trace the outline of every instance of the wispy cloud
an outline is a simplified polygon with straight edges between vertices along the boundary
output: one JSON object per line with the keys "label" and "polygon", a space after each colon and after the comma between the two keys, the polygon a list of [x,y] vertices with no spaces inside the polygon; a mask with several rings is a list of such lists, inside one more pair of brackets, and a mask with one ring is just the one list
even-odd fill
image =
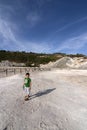
{"label": "wispy cloud", "polygon": [[42,53],[47,52],[51,51],[49,50],[51,49],[49,44],[45,43],[40,43],[28,41],[21,41],[21,39],[17,38],[15,33],[13,29],[13,25],[14,27],[15,28],[14,24],[13,24],[9,21],[3,20],[5,19],[0,18],[0,42],[2,38],[2,44],[0,44],[0,49],[6,49],[10,50],[8,49],[13,50],[25,51],[40,52],[44,52]]}
{"label": "wispy cloud", "polygon": [[52,46],[44,42],[36,43],[38,42],[34,43],[36,42],[26,42],[27,47],[26,51],[29,51],[41,53],[46,53],[50,52],[50,51],[52,48]]}
{"label": "wispy cloud", "polygon": [[3,39],[5,39],[9,41],[9,40],[14,41],[15,41],[15,38],[13,34],[10,26],[8,22],[0,18],[0,34],[2,35]]}
{"label": "wispy cloud", "polygon": [[29,12],[27,16],[27,20],[29,24],[29,27],[32,27],[36,25],[40,20],[41,19],[39,14],[35,12]]}
{"label": "wispy cloud", "polygon": [[26,41],[27,40],[23,41],[20,41],[22,40],[17,37],[16,38],[17,31],[16,34],[13,28],[14,28],[17,26],[12,23],[10,22],[12,21],[6,21],[4,18],[0,17],[0,39],[2,42],[2,44],[0,44],[0,49],[4,49],[9,48],[13,50],[25,51],[40,52],[44,53],[45,52],[49,53],[50,52],[54,52],[61,51],[59,52],[66,50],[71,52],[71,53],[75,52],[79,52],[77,51],[80,50],[87,45],[87,33],[85,34],[83,34],[79,36],[68,39],[62,43],[55,49],[55,45],[54,47],[53,43],[50,43],[50,44],[47,42],[38,42],[40,43],[36,42]]}
{"label": "wispy cloud", "polygon": [[14,12],[13,8],[12,7],[8,5],[4,5],[0,3],[0,11],[2,12],[7,11]]}
{"label": "wispy cloud", "polygon": [[[8,45],[9,47],[12,46],[13,43],[13,46],[17,47],[15,46],[17,46],[19,51],[20,47],[21,49],[24,48],[24,45],[21,44],[21,42],[19,42],[16,38],[15,34],[11,27],[12,25],[12,23],[1,18],[0,19],[0,37],[2,40],[2,44],[0,44],[0,48],[6,48]],[[13,25],[14,27],[14,24]]]}
{"label": "wispy cloud", "polygon": [[5,20],[9,20],[13,15],[14,13],[15,15],[15,11],[14,6],[7,5],[3,4],[0,3],[0,18],[4,18]]}
{"label": "wispy cloud", "polygon": [[57,30],[56,29],[56,33],[60,33],[58,32],[63,31],[68,28],[71,27],[71,26],[76,24],[87,20],[87,16],[85,17],[84,17],[80,19],[78,19],[78,20],[68,24],[62,27]]}
{"label": "wispy cloud", "polygon": [[68,39],[62,43],[61,44],[56,50],[57,51],[65,51],[63,50],[71,51],[71,53],[76,52],[77,52],[83,48],[83,46],[84,48],[86,44],[87,46],[87,33],[85,34],[83,34],[79,36]]}

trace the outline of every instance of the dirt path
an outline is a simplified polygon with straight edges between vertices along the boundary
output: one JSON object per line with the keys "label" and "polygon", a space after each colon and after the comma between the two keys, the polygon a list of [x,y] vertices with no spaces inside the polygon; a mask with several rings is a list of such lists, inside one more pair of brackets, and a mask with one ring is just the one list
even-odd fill
{"label": "dirt path", "polygon": [[52,71],[44,72],[32,73],[31,76],[33,84],[32,85],[32,92],[31,98],[30,100],[25,102],[24,99],[24,94],[22,89],[22,85],[24,76],[19,75],[11,76],[13,77],[4,78],[0,79],[0,130],[87,130],[87,71],[75,70],[61,70],[63,71],[58,70],[54,70]]}

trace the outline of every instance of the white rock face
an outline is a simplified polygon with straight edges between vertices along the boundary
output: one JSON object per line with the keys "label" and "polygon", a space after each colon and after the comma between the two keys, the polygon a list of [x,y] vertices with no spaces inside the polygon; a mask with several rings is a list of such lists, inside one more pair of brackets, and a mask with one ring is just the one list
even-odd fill
{"label": "white rock face", "polygon": [[12,66],[19,67],[20,66],[21,67],[26,65],[23,63],[10,62],[7,60],[3,61],[0,62],[0,67],[14,67]]}
{"label": "white rock face", "polygon": [[60,59],[55,62],[50,62],[50,63],[46,65],[43,65],[40,67],[45,68],[60,68],[61,69],[66,68],[70,68],[73,69],[71,68],[76,69],[87,69],[87,59],[82,58],[84,57],[76,58],[78,57],[72,58],[68,57],[64,57]]}
{"label": "white rock face", "polygon": [[67,64],[71,65],[73,63],[73,59],[69,57],[64,57],[54,63],[53,67],[62,68],[67,68],[68,67]]}

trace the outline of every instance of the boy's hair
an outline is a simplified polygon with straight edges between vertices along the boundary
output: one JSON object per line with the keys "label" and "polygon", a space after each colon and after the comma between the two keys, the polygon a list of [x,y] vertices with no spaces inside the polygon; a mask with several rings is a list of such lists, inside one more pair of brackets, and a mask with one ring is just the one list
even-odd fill
{"label": "boy's hair", "polygon": [[31,73],[27,73],[25,74],[29,76],[30,74]]}

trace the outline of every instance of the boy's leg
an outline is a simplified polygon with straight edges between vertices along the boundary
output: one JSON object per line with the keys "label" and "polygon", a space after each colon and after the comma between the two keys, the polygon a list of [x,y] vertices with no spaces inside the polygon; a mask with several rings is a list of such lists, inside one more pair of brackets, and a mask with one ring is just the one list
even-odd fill
{"label": "boy's leg", "polygon": [[25,101],[28,97],[27,87],[25,87],[25,90],[24,88],[26,95],[24,98],[25,98]]}
{"label": "boy's leg", "polygon": [[25,96],[25,100],[28,100],[30,96],[30,88],[28,87],[25,88],[25,93],[28,95]]}
{"label": "boy's leg", "polygon": [[30,95],[29,97],[30,92],[28,87],[27,90],[27,99],[29,99]]}
{"label": "boy's leg", "polygon": [[29,98],[31,94],[31,90],[29,86]]}

